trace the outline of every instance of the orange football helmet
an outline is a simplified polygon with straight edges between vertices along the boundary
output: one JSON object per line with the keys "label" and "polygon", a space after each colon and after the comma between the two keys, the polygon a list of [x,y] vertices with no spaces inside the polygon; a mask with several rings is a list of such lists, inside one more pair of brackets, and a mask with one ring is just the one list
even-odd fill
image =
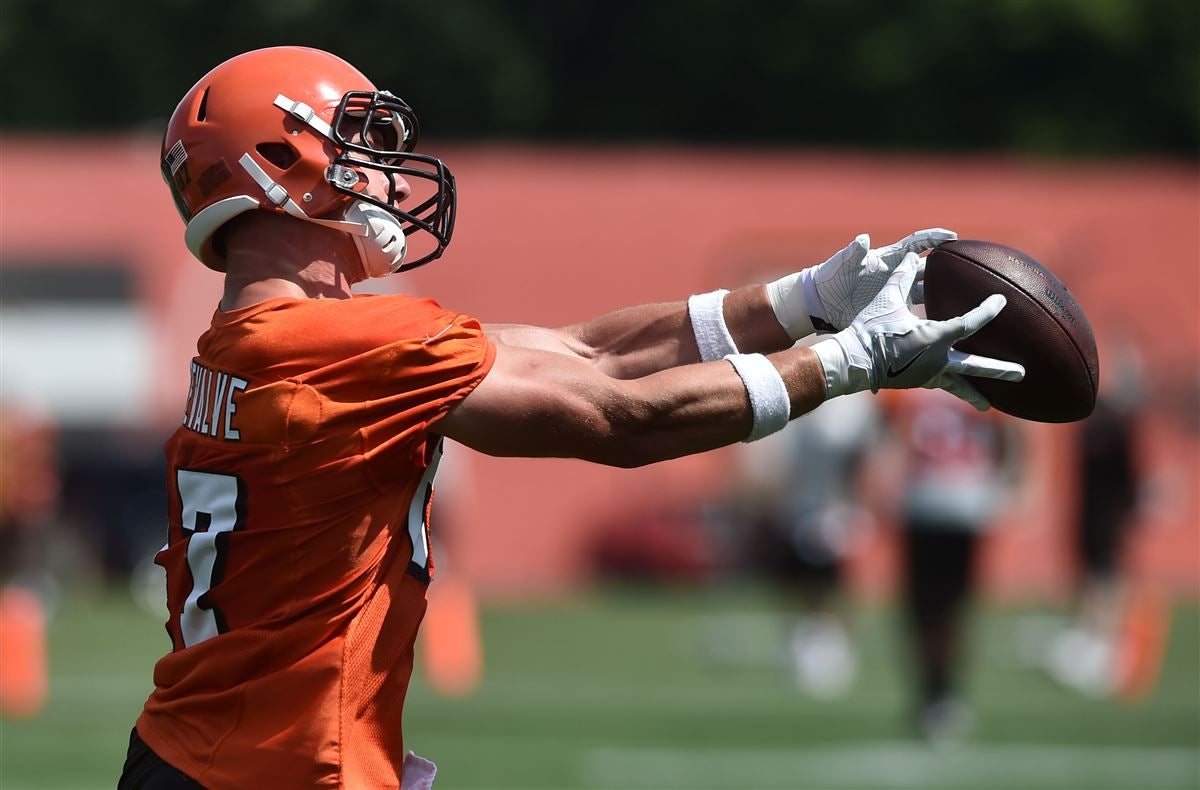
{"label": "orange football helmet", "polygon": [[[353,235],[369,277],[413,269],[441,256],[453,233],[456,195],[453,175],[438,158],[413,152],[419,131],[416,116],[404,101],[376,87],[358,70],[334,54],[311,48],[288,46],[250,51],[226,61],[204,76],[183,98],[169,120],[162,146],[162,172],[186,225],[185,242],[194,255],[213,270],[225,271],[224,250],[214,236],[231,218],[250,210],[270,210],[341,230]],[[409,261],[407,237],[421,230],[432,239],[433,248]],[[388,187],[386,197],[367,190],[370,170],[381,174]],[[419,188],[411,197],[405,183]]]}

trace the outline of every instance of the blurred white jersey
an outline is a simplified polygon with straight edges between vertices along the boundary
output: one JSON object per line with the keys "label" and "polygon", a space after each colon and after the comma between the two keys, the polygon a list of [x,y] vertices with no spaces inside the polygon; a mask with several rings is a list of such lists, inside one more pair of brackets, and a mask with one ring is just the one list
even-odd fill
{"label": "blurred white jersey", "polygon": [[945,393],[931,390],[912,390],[901,393],[890,408],[894,430],[906,451],[906,478],[903,511],[906,522],[913,525],[973,530],[985,530],[1001,508],[1011,485],[1004,467],[1006,435],[1002,418],[994,411],[981,413]]}
{"label": "blurred white jersey", "polygon": [[850,541],[852,527],[864,514],[855,497],[856,468],[864,452],[878,436],[879,413],[871,393],[858,393],[829,400],[807,415],[790,423],[784,430],[753,443],[740,445],[742,474],[748,484],[766,495],[768,516],[778,529],[786,530],[797,553],[817,559],[834,558],[844,554]]}

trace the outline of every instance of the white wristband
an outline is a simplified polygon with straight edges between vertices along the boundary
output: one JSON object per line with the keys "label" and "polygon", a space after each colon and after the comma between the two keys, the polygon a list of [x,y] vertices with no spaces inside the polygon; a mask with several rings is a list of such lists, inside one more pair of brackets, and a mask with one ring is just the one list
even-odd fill
{"label": "white wristband", "polygon": [[787,425],[790,417],[791,400],[782,377],[772,363],[763,354],[732,354],[725,357],[732,365],[742,380],[747,392],[753,416],[753,429],[746,442],[755,441],[780,430]]}
{"label": "white wristband", "polygon": [[816,331],[807,306],[814,301],[818,304],[811,269],[785,276],[766,285],[769,300],[777,320],[793,340],[798,340],[812,334]]}
{"label": "white wristband", "polygon": [[870,356],[862,342],[851,327],[813,345],[812,349],[822,364],[826,386],[826,399],[869,389],[875,391],[879,388],[871,383],[872,362]]}
{"label": "white wristband", "polygon": [[728,290],[718,290],[691,296],[688,301],[688,311],[702,361],[706,362],[721,359],[730,354],[737,354],[738,350],[725,322],[723,311],[723,302]]}

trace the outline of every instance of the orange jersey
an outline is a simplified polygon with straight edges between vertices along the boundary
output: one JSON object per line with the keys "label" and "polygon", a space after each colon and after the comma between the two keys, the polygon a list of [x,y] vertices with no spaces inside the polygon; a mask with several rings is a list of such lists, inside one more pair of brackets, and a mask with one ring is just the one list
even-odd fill
{"label": "orange jersey", "polygon": [[168,442],[169,540],[155,560],[167,570],[168,623],[173,650],[155,665],[153,690],[136,725],[142,738],[158,755],[207,787],[397,787],[405,754],[400,716],[413,663],[413,647],[433,566],[428,543],[428,516],[441,441],[429,427],[484,378],[495,351],[475,319],[446,311],[431,301],[402,296],[366,296],[347,300],[274,299],[216,316],[199,341],[182,426]]}

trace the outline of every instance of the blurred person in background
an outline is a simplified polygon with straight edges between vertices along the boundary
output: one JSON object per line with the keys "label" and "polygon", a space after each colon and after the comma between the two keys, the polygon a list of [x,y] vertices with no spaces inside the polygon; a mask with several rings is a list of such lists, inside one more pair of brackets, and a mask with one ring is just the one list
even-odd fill
{"label": "blurred person in background", "polygon": [[860,464],[879,432],[877,407],[873,399],[863,393],[829,401],[775,435],[739,447],[734,488],[726,504],[734,533],[750,544],[752,567],[769,578],[794,616],[787,643],[787,654],[797,685],[810,696],[822,699],[836,698],[848,690],[857,675],[859,662],[843,592],[843,565],[859,532],[871,525],[870,512],[860,504],[858,485]]}
{"label": "blurred person in background", "polygon": [[1160,658],[1167,617],[1156,594],[1148,588],[1127,580],[1126,556],[1132,530],[1137,522],[1144,486],[1139,440],[1141,435],[1144,373],[1138,348],[1126,337],[1105,337],[1098,398],[1094,412],[1079,427],[1072,446],[1079,477],[1073,543],[1077,573],[1074,621],[1051,641],[1045,665],[1051,676],[1063,685],[1090,696],[1137,696],[1152,682]]}
{"label": "blurred person in background", "polygon": [[[166,569],[171,651],[155,665],[153,689],[131,734],[120,788],[235,787],[431,787],[436,766],[404,749],[401,718],[428,587],[435,573],[428,520],[443,436],[494,456],[565,457],[631,468],[767,436],[828,399],[864,390],[941,387],[985,410],[989,405],[963,375],[1020,381],[1022,366],[958,352],[951,346],[991,321],[1006,304],[998,294],[948,322],[923,320],[910,311],[927,251],[955,234],[935,228],[873,251],[865,234],[826,261],[773,282],[629,308],[564,328],[488,324],[415,297],[354,295],[351,285],[430,263],[441,255],[454,232],[455,179],[442,161],[416,151],[418,127],[412,108],[335,55],[306,47],[278,47],[244,53],[214,68],[188,91],[169,120],[161,149],[161,170],[185,224],[185,243],[201,262],[224,275],[224,292],[193,358],[182,424],[168,442],[168,540],[156,560]],[[810,348],[793,344],[818,329],[834,333]]]}
{"label": "blurred person in background", "polygon": [[898,500],[902,530],[904,631],[910,659],[916,725],[922,735],[933,742],[949,742],[969,735],[975,720],[962,688],[969,606],[976,579],[977,561],[981,541],[1009,500],[1017,482],[1019,448],[1015,421],[993,412],[981,413],[936,393],[922,390],[895,394],[885,405],[891,434],[901,455],[902,485]]}
{"label": "blurred person in background", "polygon": [[0,714],[16,718],[30,718],[41,712],[48,691],[45,596],[49,592],[45,553],[48,534],[60,502],[60,483],[55,426],[43,409],[8,398],[0,408]]}

